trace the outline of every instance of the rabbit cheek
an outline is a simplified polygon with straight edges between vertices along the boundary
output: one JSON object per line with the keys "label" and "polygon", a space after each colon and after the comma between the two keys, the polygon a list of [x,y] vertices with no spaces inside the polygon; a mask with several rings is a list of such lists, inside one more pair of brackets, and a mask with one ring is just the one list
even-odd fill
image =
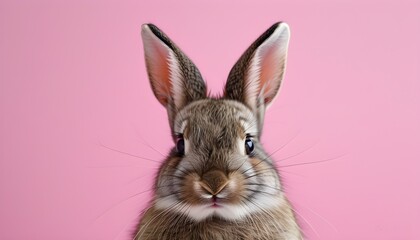
{"label": "rabbit cheek", "polygon": [[242,202],[245,195],[244,192],[246,191],[245,184],[245,179],[244,175],[237,171],[236,171],[229,174],[229,180],[230,180],[229,184],[226,189],[227,194],[226,199],[227,199],[229,204],[239,204]]}
{"label": "rabbit cheek", "polygon": [[192,173],[185,176],[181,187],[179,197],[180,195],[181,200],[189,204],[196,205],[202,203],[202,198],[200,192],[201,186],[200,188],[199,182],[200,178],[197,173]]}
{"label": "rabbit cheek", "polygon": [[256,181],[257,179],[257,184],[259,184],[259,189],[264,192],[268,194],[273,194],[273,195],[279,192],[280,190],[280,184],[277,173],[274,169],[274,167],[269,165],[266,161],[256,158],[252,158],[251,157],[250,162],[254,169],[255,175]]}
{"label": "rabbit cheek", "polygon": [[[157,181],[155,184],[156,188],[155,190],[158,197],[166,196],[170,193],[172,193],[174,188],[177,184],[181,178],[180,179],[181,174],[179,174],[174,171],[180,163],[182,159],[181,157],[171,157],[167,159],[167,160],[160,168],[158,176]],[[175,174],[179,178],[174,178]]]}

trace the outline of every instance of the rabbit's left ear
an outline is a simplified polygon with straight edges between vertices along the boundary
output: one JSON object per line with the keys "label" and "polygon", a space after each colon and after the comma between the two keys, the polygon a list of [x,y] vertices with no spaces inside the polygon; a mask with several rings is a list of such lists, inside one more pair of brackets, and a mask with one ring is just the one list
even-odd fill
{"label": "rabbit's left ear", "polygon": [[279,22],[273,25],[267,30],[247,49],[234,66],[230,72],[225,88],[225,98],[230,99],[237,100],[242,102],[252,109],[259,119],[259,124],[261,128],[265,110],[277,95],[284,75],[286,64],[288,46],[290,34],[289,27],[286,23]]}

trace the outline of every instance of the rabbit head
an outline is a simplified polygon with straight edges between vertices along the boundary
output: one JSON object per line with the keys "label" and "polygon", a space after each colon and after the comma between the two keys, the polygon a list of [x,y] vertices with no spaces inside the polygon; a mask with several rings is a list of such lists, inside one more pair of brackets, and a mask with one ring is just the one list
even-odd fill
{"label": "rabbit head", "polygon": [[147,70],[153,93],[161,104],[166,108],[174,142],[174,146],[169,155],[160,168],[156,178],[152,204],[154,208],[165,210],[184,215],[197,222],[213,217],[228,220],[239,220],[255,213],[262,213],[286,204],[279,175],[274,164],[262,147],[260,141],[265,111],[277,95],[284,75],[289,38],[289,28],[287,24],[279,22],[270,27],[246,50],[231,70],[226,83],[223,96],[216,98],[208,97],[205,83],[198,69],[186,55],[158,28],[151,24],[142,25],[142,34]]}

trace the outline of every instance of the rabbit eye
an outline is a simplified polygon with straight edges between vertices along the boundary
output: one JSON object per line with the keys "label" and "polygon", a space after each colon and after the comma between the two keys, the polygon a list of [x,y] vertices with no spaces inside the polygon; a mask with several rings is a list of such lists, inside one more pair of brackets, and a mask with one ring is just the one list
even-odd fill
{"label": "rabbit eye", "polygon": [[249,155],[253,153],[254,149],[254,143],[251,137],[247,137],[245,141],[245,147],[247,155]]}
{"label": "rabbit eye", "polygon": [[185,143],[183,138],[181,136],[179,139],[178,137],[176,144],[176,148],[177,152],[181,155],[184,155],[185,153]]}

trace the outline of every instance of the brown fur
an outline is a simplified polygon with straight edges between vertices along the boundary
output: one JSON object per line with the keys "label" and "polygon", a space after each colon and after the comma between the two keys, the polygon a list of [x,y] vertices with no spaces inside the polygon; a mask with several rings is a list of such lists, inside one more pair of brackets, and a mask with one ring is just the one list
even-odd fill
{"label": "brown fur", "polygon": [[[174,147],[160,168],[155,181],[154,196],[149,206],[141,218],[134,236],[136,240],[157,239],[182,239],[207,240],[214,239],[239,240],[264,239],[295,240],[302,239],[300,231],[291,206],[284,194],[277,169],[259,141],[266,104],[274,98],[280,85],[283,74],[272,85],[274,92],[259,86],[260,96],[256,99],[257,103],[249,103],[250,99],[245,90],[249,84],[246,71],[255,52],[273,33],[282,23],[277,23],[267,30],[261,37],[257,39],[238,61],[231,72],[222,98],[206,98],[206,87],[198,70],[192,62],[167,36],[154,25],[144,25],[145,35],[155,34],[154,44],[161,44],[169,48],[176,57],[181,79],[174,79],[185,87],[182,92],[174,92],[173,79],[169,79],[170,74],[157,75],[168,79],[155,79],[153,62],[162,61],[161,65],[170,64],[164,59],[147,59],[153,57],[153,52],[146,57],[146,61],[152,88],[157,98],[167,109],[174,141],[178,138],[183,138],[188,149],[183,155]],[[213,213],[202,219],[197,219],[201,212],[188,212],[195,207],[199,209],[203,206],[210,206],[205,209],[218,209]],[[228,216],[217,207],[211,208],[213,201],[217,201],[225,212],[228,206],[240,207],[231,214],[243,214]],[[246,152],[244,146],[246,139],[252,139],[255,148],[252,153]],[[173,101],[176,93],[184,99],[181,103]],[[279,67],[283,71],[285,58]],[[163,96],[156,94],[164,92],[168,95]],[[150,51],[145,46],[145,52]]]}

